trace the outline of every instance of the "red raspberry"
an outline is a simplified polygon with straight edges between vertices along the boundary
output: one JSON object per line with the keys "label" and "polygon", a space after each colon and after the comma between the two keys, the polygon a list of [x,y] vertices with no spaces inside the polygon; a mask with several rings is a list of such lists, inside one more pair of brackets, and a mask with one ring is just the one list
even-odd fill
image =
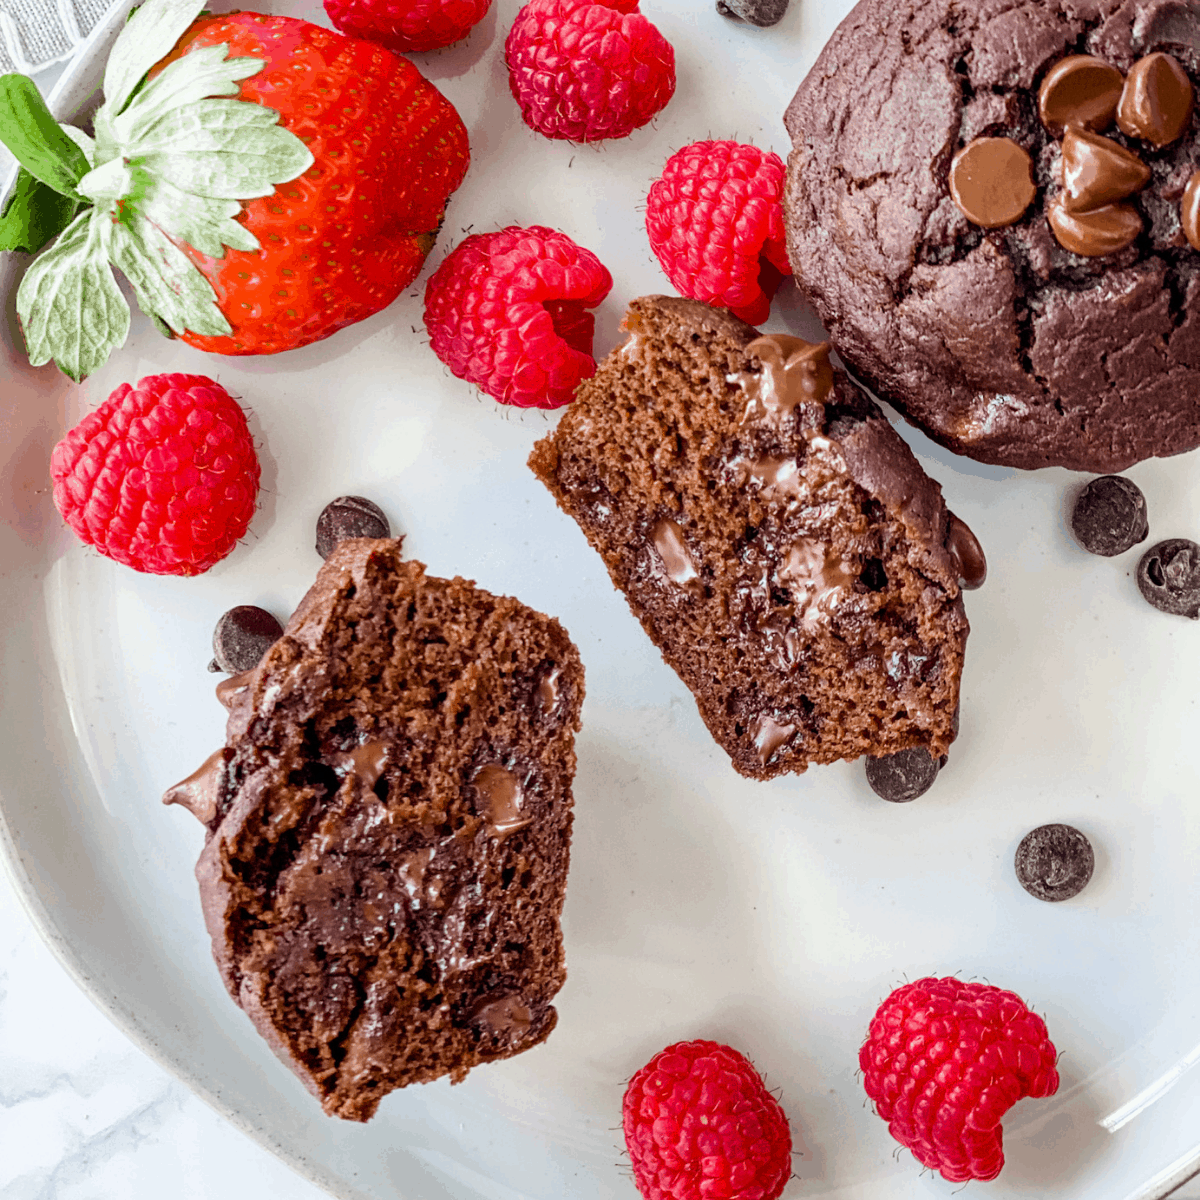
{"label": "red raspberry", "polygon": [[637,9],[637,0],[532,0],[521,9],[508,36],[505,51],[511,92],[519,105],[526,125],[547,137],[582,142],[625,137],[654,118],[666,105],[675,91],[674,48]]}
{"label": "red raspberry", "polygon": [[324,0],[325,11],[336,28],[344,33],[376,42],[395,52],[402,53],[426,51],[444,47],[460,40],[485,16],[492,0]]}
{"label": "red raspberry", "polygon": [[636,1073],[627,1088],[623,1105],[624,1136],[639,1190],[647,1200],[776,1200],[791,1176],[791,1135],[786,1116],[749,1061],[735,1049],[710,1041],[691,1041],[668,1046]]}
{"label": "red raspberry", "polygon": [[135,387],[124,383],[62,438],[50,456],[55,502],[64,519],[82,540],[115,560],[142,572],[191,576],[205,572],[229,553],[244,534],[255,509],[261,471],[244,412],[223,388],[203,375],[170,374],[144,377]]}
{"label": "red raspberry", "polygon": [[1045,1024],[1016,994],[992,986],[949,978],[925,978],[896,989],[879,1007],[859,1056],[866,1091],[894,1137],[925,1166],[939,1171],[948,1182],[994,1179],[1003,1166],[1001,1117],[1019,1098],[1051,1096],[1057,1089],[1056,1053]]}
{"label": "red raspberry", "polygon": [[554,408],[570,402],[579,383],[595,373],[593,348],[594,316],[586,310],[598,306],[612,287],[612,276],[596,257],[560,232],[536,226],[470,236],[452,251],[428,281],[425,297],[425,322],[433,350],[456,376],[473,383],[500,402],[523,407]]}
{"label": "red raspberry", "polygon": [[728,309],[746,322],[757,325],[768,318],[771,299],[783,277],[792,273],[787,257],[781,200],[785,167],[778,155],[731,141],[705,141],[684,147],[669,159],[659,180],[652,185],[647,199],[646,226],[652,248],[667,277],[682,295]]}

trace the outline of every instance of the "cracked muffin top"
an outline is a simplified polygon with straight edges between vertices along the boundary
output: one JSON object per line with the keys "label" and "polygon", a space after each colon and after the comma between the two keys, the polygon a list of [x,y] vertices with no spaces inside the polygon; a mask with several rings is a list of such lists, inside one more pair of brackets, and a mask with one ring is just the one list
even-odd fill
{"label": "cracked muffin top", "polygon": [[1200,72],[1200,0],[862,0],[837,30],[788,108],[784,119],[793,142],[785,196],[789,254],[795,273],[851,370],[943,446],[981,461],[1026,468],[1056,465],[1094,472],[1116,472],[1144,459],[1187,451],[1200,443],[1200,248],[1200,169],[1194,91]]}

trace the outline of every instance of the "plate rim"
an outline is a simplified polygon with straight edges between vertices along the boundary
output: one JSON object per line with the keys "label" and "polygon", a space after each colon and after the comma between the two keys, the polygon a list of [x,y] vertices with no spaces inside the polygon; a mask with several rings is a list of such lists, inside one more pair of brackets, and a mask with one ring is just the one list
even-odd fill
{"label": "plate rim", "polygon": [[[32,878],[9,818],[4,789],[0,787],[0,866],[33,928],[78,989],[113,1025],[153,1062],[251,1140],[312,1185],[341,1200],[357,1200],[358,1190],[317,1170],[313,1162],[292,1154],[263,1128],[224,1101],[181,1061],[177,1061],[145,1030],[130,1007],[118,995],[92,978],[75,946],[56,923]],[[56,120],[66,120],[97,88],[88,88],[84,82],[96,71],[96,56],[113,40],[127,17],[143,0],[117,0],[75,53],[45,99]],[[1142,1186],[1128,1200],[1165,1200],[1173,1191],[1200,1175],[1200,1145],[1192,1157],[1165,1164],[1150,1173]],[[13,255],[0,262],[0,285],[7,285],[16,269]],[[12,167],[4,181],[0,196],[6,196],[16,178],[17,166]]]}

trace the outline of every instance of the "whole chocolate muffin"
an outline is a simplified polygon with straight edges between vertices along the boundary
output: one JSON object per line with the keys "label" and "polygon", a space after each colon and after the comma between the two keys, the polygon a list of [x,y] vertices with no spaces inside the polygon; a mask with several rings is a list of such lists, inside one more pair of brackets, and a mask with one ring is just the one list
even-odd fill
{"label": "whole chocolate muffin", "polygon": [[1200,444],[1200,251],[1200,159],[1193,91],[1200,67],[1200,0],[862,0],[833,35],[784,117],[793,142],[785,198],[791,264],[849,368],[936,440],[980,461],[1030,468],[1053,465],[1098,472],[1119,471],[1142,459],[1184,452]]}
{"label": "whole chocolate muffin", "polygon": [[940,758],[954,738],[967,626],[960,587],[981,585],[987,567],[978,544],[874,403],[828,361],[829,346],[757,331],[723,311],[689,300],[646,296],[633,302],[625,321],[631,339],[603,360],[550,435],[535,445],[529,465],[585,534],[664,658],[695,696],[701,716],[740,774],[759,779],[866,754],[885,755],[918,745]]}
{"label": "whole chocolate muffin", "polygon": [[401,560],[399,540],[350,539],[339,542],[286,628],[255,669],[224,681],[217,693],[230,707],[226,746],[163,798],[187,807],[207,826],[207,839],[195,870],[214,954],[229,993],[332,1116],[366,1121],[390,1089],[447,1075],[456,1082],[474,1065],[511,1056],[544,1041],[557,1021],[551,1001],[565,979],[560,927],[572,820],[573,745],[584,691],[578,652],[558,622],[461,579],[434,579],[419,563]]}

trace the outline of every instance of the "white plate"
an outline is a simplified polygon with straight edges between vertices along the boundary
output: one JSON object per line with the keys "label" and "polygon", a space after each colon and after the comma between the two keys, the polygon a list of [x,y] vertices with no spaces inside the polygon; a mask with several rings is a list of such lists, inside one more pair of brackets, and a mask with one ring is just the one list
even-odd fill
{"label": "white plate", "polygon": [[[1131,576],[1140,549],[1112,561],[1087,556],[1063,523],[1076,476],[981,468],[903,430],[990,553],[989,584],[973,595],[961,737],[938,787],[915,805],[886,805],[869,793],[857,764],[760,785],[737,778],[580,536],[523,464],[553,416],[504,410],[448,375],[426,347],[418,285],[386,312],[322,344],[269,360],[222,360],[162,339],[139,317],[126,348],[82,388],[22,364],[9,343],[0,476],[0,605],[7,614],[0,665],[0,761],[6,861],[42,932],[96,1003],[171,1071],[306,1176],[346,1198],[632,1198],[618,1127],[623,1081],[657,1049],[679,1038],[711,1036],[744,1049],[781,1091],[799,1149],[790,1195],[896,1200],[952,1191],[895,1149],[856,1080],[856,1052],[878,1001],[905,977],[955,972],[1014,988],[1045,1016],[1062,1056],[1060,1094],[1016,1107],[1006,1121],[1007,1168],[988,1196],[1116,1200],[1163,1195],[1200,1148],[1200,956],[1196,739],[1200,626],[1146,607]],[[564,929],[571,977],[559,998],[560,1026],[544,1048],[473,1073],[463,1086],[420,1086],[390,1096],[366,1128],[326,1119],[225,995],[209,954],[192,873],[202,830],[158,797],[222,741],[223,716],[205,669],[214,619],[234,603],[259,603],[285,618],[314,576],[313,522],[324,502],[345,491],[373,496],[435,573],[462,574],[561,618],[580,647],[589,675],[576,785],[577,824]],[[459,109],[471,133],[473,168],[453,203],[435,263],[468,227],[549,223],[600,254],[618,281],[600,316],[596,349],[607,352],[628,299],[666,288],[640,226],[644,194],[671,150],[705,136],[735,136],[786,152],[780,113],[849,2],[797,5],[769,32],[723,22],[706,1],[662,0],[650,13],[678,50],[679,92],[659,123],[618,144],[575,148],[530,134],[508,95],[501,48],[518,0],[504,0],[463,46],[420,61]],[[46,465],[55,439],[119,382],[170,369],[212,374],[243,398],[264,451],[264,500],[244,546],[196,581],[142,576],[82,549],[51,507]],[[1050,907],[1026,896],[1012,876],[1012,852],[1028,828],[1058,819],[1082,827],[1097,849],[1096,879],[1078,899]],[[1200,535],[1200,460],[1195,455],[1130,471],[1149,497],[1153,538]],[[118,13],[58,89],[58,112],[75,111],[95,89]],[[816,322],[788,290],[770,325],[813,334]],[[9,257],[0,280],[10,300],[19,264]],[[323,20],[309,0],[286,10]]]}

